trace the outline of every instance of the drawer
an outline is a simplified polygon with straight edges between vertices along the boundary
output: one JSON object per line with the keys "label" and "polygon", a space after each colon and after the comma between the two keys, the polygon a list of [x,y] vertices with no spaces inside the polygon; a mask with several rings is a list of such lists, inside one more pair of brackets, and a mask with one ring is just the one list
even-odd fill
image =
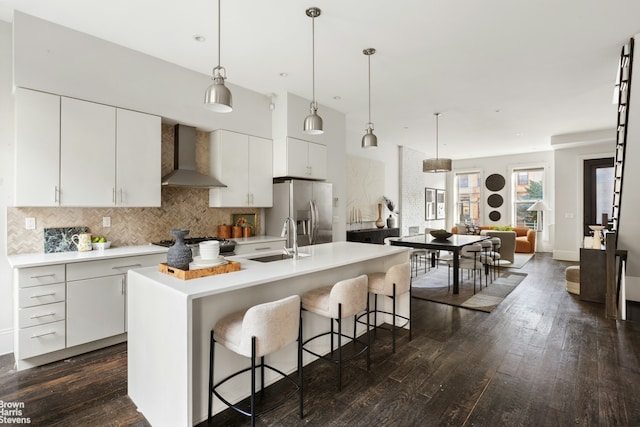
{"label": "drawer", "polygon": [[82,262],[67,264],[67,281],[72,281],[98,277],[108,276],[122,274],[126,274],[129,269],[156,266],[162,262],[166,262],[166,253],[156,254],[117,258]]}
{"label": "drawer", "polygon": [[60,321],[65,319],[65,311],[66,306],[64,301],[63,302],[55,303],[20,309],[18,315],[19,323],[18,328],[24,328]]}
{"label": "drawer", "polygon": [[37,267],[33,267],[18,269],[18,287],[25,287],[45,285],[57,283],[61,283],[65,281],[65,264],[60,264],[58,265],[54,265]]}
{"label": "drawer", "polygon": [[16,353],[16,359],[24,359],[66,348],[65,347],[65,320],[23,329],[19,329],[19,344]]}
{"label": "drawer", "polygon": [[65,283],[60,283],[60,284],[23,288],[19,289],[19,307],[22,308],[36,306],[44,304],[48,304],[65,301]]}
{"label": "drawer", "polygon": [[286,239],[275,241],[258,243],[249,243],[237,244],[234,251],[236,255],[254,254],[257,253],[276,250],[282,249],[285,245]]}

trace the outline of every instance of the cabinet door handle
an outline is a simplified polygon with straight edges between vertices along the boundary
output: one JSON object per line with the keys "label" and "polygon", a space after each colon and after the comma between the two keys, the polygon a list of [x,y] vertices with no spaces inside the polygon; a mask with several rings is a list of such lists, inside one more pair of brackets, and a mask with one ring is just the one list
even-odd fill
{"label": "cabinet door handle", "polygon": [[124,189],[120,188],[120,204],[123,204],[123,190]]}
{"label": "cabinet door handle", "polygon": [[31,339],[42,337],[48,335],[53,335],[57,333],[54,331],[49,331],[44,333],[33,335],[32,334]]}
{"label": "cabinet door handle", "polygon": [[50,316],[54,316],[55,314],[54,312],[50,312],[45,314],[35,315],[31,316],[30,319],[37,319]]}
{"label": "cabinet door handle", "polygon": [[117,201],[116,196],[116,189],[114,186],[112,189],[112,203],[115,204],[116,204]]}
{"label": "cabinet door handle", "polygon": [[127,265],[121,266],[115,266],[111,268],[115,270],[124,269],[128,269],[142,266],[142,264],[138,263],[136,264]]}
{"label": "cabinet door handle", "polygon": [[46,274],[40,275],[30,276],[31,279],[36,279],[48,277],[53,277],[57,274],[54,273],[50,273],[52,274]]}
{"label": "cabinet door handle", "polygon": [[269,247],[258,247],[260,248],[255,248],[256,251],[259,251],[270,250],[273,248]]}
{"label": "cabinet door handle", "polygon": [[54,188],[54,202],[57,203],[59,202],[59,187],[56,185]]}
{"label": "cabinet door handle", "polygon": [[33,299],[37,298],[49,296],[53,296],[56,295],[56,292],[52,292],[50,293],[34,295],[33,295],[29,297]]}

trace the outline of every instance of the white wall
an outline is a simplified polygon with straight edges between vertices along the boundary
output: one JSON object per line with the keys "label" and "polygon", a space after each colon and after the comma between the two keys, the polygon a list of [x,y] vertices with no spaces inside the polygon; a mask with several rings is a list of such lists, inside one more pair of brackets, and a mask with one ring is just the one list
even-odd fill
{"label": "white wall", "polygon": [[579,261],[579,250],[583,242],[583,180],[584,160],[596,158],[610,157],[614,156],[615,140],[591,144],[573,145],[569,148],[555,150],[556,180],[557,184],[555,202],[555,243],[553,253],[554,259]]}
{"label": "white wall", "polygon": [[233,113],[217,114],[203,107],[204,91],[212,82],[210,76],[198,73],[150,56],[32,16],[16,12],[14,18],[15,53],[14,70],[14,85],[158,115],[171,121],[194,126],[206,132],[221,128],[271,139],[271,113],[269,107],[270,100],[267,96],[227,83],[232,92],[234,108]]}
{"label": "white wall", "polygon": [[13,321],[12,316],[12,272],[7,260],[7,208],[12,199],[13,180],[14,170],[13,164],[14,118],[12,78],[12,25],[0,20],[0,354],[10,353],[13,347],[12,334]]}
{"label": "white wall", "polygon": [[[480,172],[481,180],[481,202],[480,207],[481,225],[507,225],[512,224],[512,211],[513,201],[512,197],[511,174],[514,168],[537,167],[545,167],[544,198],[551,211],[544,213],[544,229],[537,237],[537,250],[541,252],[552,250],[554,243],[554,221],[553,217],[555,193],[556,172],[553,159],[555,155],[551,150],[513,155],[459,160],[453,160],[453,172],[450,177],[451,181],[449,185],[453,190],[453,177],[456,172],[475,171]],[[504,199],[503,205],[498,209],[491,208],[486,204],[487,199],[492,192],[485,188],[485,179],[492,174],[499,174],[505,177],[506,184],[504,189],[498,192]],[[496,222],[489,220],[489,213],[493,210],[498,210],[501,214],[501,219]],[[454,207],[450,204],[452,212]]]}

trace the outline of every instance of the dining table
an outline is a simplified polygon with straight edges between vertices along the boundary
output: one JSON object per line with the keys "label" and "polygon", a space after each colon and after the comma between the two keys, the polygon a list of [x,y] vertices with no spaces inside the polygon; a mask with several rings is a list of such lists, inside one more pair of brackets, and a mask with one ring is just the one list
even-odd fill
{"label": "dining table", "polygon": [[[455,234],[445,239],[438,239],[429,234],[420,234],[394,238],[387,238],[391,245],[431,250],[433,251],[442,250],[451,252],[453,255],[453,294],[459,294],[459,270],[460,252],[463,247],[489,238],[489,236],[477,235],[461,235]],[[435,262],[435,251],[432,255],[432,266]]]}

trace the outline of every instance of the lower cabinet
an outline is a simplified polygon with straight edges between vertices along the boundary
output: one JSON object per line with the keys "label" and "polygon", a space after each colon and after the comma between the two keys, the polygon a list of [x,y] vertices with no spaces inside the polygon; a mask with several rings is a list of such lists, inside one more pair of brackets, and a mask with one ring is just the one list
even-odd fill
{"label": "lower cabinet", "polygon": [[[126,332],[126,278],[129,269],[154,266],[166,260],[166,253],[132,256],[16,269],[14,273],[14,288],[16,296],[14,310],[14,351],[18,369],[35,366],[64,358],[72,354],[78,354],[100,347],[100,340],[120,335]],[[27,364],[24,360],[37,357],[37,362]],[[89,349],[82,344],[93,343]],[[105,340],[105,345],[112,345]]]}
{"label": "lower cabinet", "polygon": [[125,275],[117,275],[76,281],[67,283],[67,346],[74,346],[120,334],[125,332]]}

